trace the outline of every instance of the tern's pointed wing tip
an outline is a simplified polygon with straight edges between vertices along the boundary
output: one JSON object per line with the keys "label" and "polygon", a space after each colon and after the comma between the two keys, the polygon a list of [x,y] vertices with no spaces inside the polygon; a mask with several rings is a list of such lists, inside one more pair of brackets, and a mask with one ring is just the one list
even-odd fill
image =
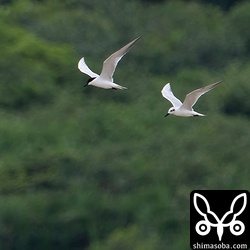
{"label": "tern's pointed wing tip", "polygon": [[217,86],[223,81],[221,79],[220,81],[213,83],[204,87],[200,89],[199,89],[201,93],[202,94],[203,94],[211,90]]}
{"label": "tern's pointed wing tip", "polygon": [[138,40],[143,36],[141,35],[137,37],[133,40]]}
{"label": "tern's pointed wing tip", "polygon": [[112,54],[103,62],[103,66],[101,74],[102,77],[107,79],[111,81],[113,81],[112,78],[113,75],[117,66],[117,65],[124,55],[127,54],[134,45],[141,37],[142,36],[139,36]]}
{"label": "tern's pointed wing tip", "polygon": [[168,83],[164,85],[163,89],[166,87],[170,86],[170,83]]}
{"label": "tern's pointed wing tip", "polygon": [[223,82],[223,80],[219,80],[221,81],[218,81],[214,83],[213,83],[209,86],[213,85],[211,86],[216,86],[221,83]]}
{"label": "tern's pointed wing tip", "polygon": [[172,103],[173,107],[178,108],[182,106],[182,102],[177,98],[174,95],[171,89],[170,83],[167,83],[163,88],[161,92],[163,97],[165,98]]}
{"label": "tern's pointed wing tip", "polygon": [[130,42],[130,43],[134,43],[138,41],[140,38],[141,40],[142,35],[139,36],[135,38],[135,39]]}
{"label": "tern's pointed wing tip", "polygon": [[79,60],[78,64],[78,68],[81,72],[90,76],[91,77],[98,77],[98,74],[95,73],[91,70],[90,70],[85,61],[84,57],[83,57]]}
{"label": "tern's pointed wing tip", "polygon": [[130,42],[122,48],[120,49],[125,49],[124,52],[124,54],[123,55],[127,53],[135,44],[139,39],[140,41],[141,36],[140,36],[136,38]]}
{"label": "tern's pointed wing tip", "polygon": [[223,80],[219,80],[221,81],[218,81],[212,84],[212,85],[216,86],[221,83],[223,82]]}
{"label": "tern's pointed wing tip", "polygon": [[86,65],[85,60],[85,58],[83,57],[79,60],[78,64],[78,68],[80,71],[82,67]]}
{"label": "tern's pointed wing tip", "polygon": [[85,62],[84,57],[80,58],[80,60],[78,62],[78,68],[80,66],[81,62],[84,62],[84,60]]}
{"label": "tern's pointed wing tip", "polygon": [[162,95],[165,91],[171,91],[171,88],[170,83],[166,83],[168,84],[165,84],[161,91]]}
{"label": "tern's pointed wing tip", "polygon": [[142,37],[142,35],[138,36],[137,39],[136,37],[134,41],[137,41],[141,39]]}

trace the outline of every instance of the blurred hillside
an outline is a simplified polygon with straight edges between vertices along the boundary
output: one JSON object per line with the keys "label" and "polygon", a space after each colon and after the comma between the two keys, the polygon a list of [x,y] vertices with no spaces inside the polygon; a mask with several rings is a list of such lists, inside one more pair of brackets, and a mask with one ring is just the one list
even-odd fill
{"label": "blurred hillside", "polygon": [[[231,5],[231,1],[220,1],[221,7],[211,1],[190,1],[90,0],[35,0],[0,1],[0,116],[0,249],[7,250],[128,250],[177,250],[189,248],[189,196],[191,191],[197,189],[249,189],[250,135],[250,83],[250,2],[240,1]],[[141,39],[120,62],[114,76],[115,82],[129,88],[124,91],[110,91],[91,87],[83,88],[88,78],[78,70],[77,63],[83,55],[90,68],[99,74],[103,62],[110,54],[140,35]],[[201,98],[194,109],[208,116],[195,118],[164,117],[171,104],[162,97],[160,91],[166,83],[171,82],[174,93],[182,100],[189,91],[223,79],[222,84]]]}

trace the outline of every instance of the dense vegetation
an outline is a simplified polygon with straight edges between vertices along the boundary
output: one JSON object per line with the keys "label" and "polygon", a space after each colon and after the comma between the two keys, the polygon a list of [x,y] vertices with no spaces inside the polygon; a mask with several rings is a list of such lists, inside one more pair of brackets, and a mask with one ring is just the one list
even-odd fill
{"label": "dense vegetation", "polygon": [[[142,250],[189,249],[189,196],[191,191],[197,189],[249,189],[250,107],[250,60],[250,2],[240,1],[229,8],[221,8],[206,1],[182,1],[66,0],[41,1],[23,0],[15,1],[4,1],[0,6],[0,115],[0,249],[7,250],[84,250]],[[78,60],[84,55],[89,66],[96,72],[100,71],[103,60],[118,48],[140,35],[141,39],[121,61],[114,77],[117,83],[129,88],[125,91],[108,91],[92,87],[82,88],[88,78],[77,69]],[[204,96],[195,106],[196,110],[208,116],[195,118],[164,117],[171,104],[161,97],[160,91],[167,82],[171,82],[173,90],[182,100],[187,92],[222,79],[222,84]]]}

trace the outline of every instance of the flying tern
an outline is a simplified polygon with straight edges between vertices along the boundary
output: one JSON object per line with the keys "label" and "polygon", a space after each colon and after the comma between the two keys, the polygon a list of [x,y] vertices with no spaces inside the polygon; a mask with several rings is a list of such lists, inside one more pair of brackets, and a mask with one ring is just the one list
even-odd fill
{"label": "flying tern", "polygon": [[174,95],[171,89],[170,83],[166,84],[163,88],[161,92],[164,98],[165,98],[172,103],[173,107],[170,108],[165,116],[165,117],[171,114],[171,115],[187,117],[192,116],[204,116],[206,115],[197,112],[192,108],[200,97],[204,94],[212,89],[222,82],[223,81],[219,81],[219,82],[214,83],[199,89],[193,91],[186,95],[185,99],[183,103],[177,98]]}
{"label": "flying tern", "polygon": [[85,86],[91,85],[97,87],[105,89],[119,89],[123,90],[128,88],[119,85],[113,82],[113,75],[115,70],[118,63],[121,59],[133,46],[140,38],[141,37],[138,37],[114,53],[106,59],[103,63],[103,67],[100,75],[99,75],[95,73],[91,70],[89,68],[86,64],[83,56],[78,63],[78,67],[81,72],[86,74],[90,76]]}

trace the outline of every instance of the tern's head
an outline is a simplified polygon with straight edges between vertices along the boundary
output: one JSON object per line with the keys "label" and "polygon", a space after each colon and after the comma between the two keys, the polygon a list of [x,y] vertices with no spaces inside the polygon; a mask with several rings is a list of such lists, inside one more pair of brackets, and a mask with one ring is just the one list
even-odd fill
{"label": "tern's head", "polygon": [[87,81],[86,85],[84,85],[84,87],[88,86],[90,82],[91,82],[97,77],[92,77],[94,78],[89,78]]}
{"label": "tern's head", "polygon": [[172,107],[168,110],[168,112],[165,116],[165,117],[171,114],[176,110],[174,109],[176,108]]}

